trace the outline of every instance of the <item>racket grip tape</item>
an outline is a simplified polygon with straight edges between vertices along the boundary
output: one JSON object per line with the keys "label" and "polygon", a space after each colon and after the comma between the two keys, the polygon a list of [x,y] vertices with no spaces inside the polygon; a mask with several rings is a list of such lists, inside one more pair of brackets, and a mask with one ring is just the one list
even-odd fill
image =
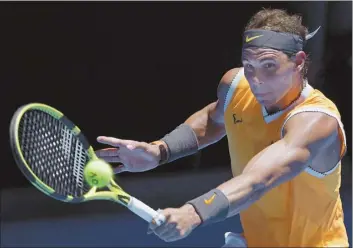
{"label": "racket grip tape", "polygon": [[159,226],[165,222],[165,217],[157,211],[153,209],[144,203],[137,199],[131,196],[130,201],[127,207],[128,208],[134,213],[139,216],[143,219],[150,223],[153,221]]}

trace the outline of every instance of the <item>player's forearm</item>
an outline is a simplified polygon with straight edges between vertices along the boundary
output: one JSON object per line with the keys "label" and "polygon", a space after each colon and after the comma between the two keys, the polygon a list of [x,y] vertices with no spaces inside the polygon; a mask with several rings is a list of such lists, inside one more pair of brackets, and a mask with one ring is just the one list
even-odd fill
{"label": "player's forearm", "polygon": [[216,102],[206,105],[206,107],[190,116],[184,123],[187,124],[192,128],[196,135],[199,145],[199,149],[202,149],[218,141],[224,137],[226,133],[225,128],[223,123],[216,123],[211,117],[212,113],[216,106]]}
{"label": "player's forearm", "polygon": [[229,202],[229,211],[226,217],[230,217],[240,213],[243,209],[244,210],[259,199],[263,195],[265,191],[265,184],[255,181],[251,174],[242,174],[237,176],[217,187],[226,197]]}
{"label": "player's forearm", "polygon": [[204,224],[209,224],[224,220],[226,218],[237,214],[258,200],[267,192],[280,184],[290,180],[303,171],[311,159],[308,149],[297,147],[296,144],[292,145],[283,140],[280,140],[264,150],[251,159],[241,174],[224,183],[203,195],[194,199],[188,203],[194,206],[195,211],[200,217]]}
{"label": "player's forearm", "polygon": [[203,195],[192,200],[186,203],[193,206],[194,212],[195,215],[199,216],[201,222],[195,223],[195,225],[206,225],[218,222],[235,215],[247,208],[256,201],[263,195],[264,191],[263,187],[255,182],[251,175],[243,174],[242,175],[235,177]]}
{"label": "player's forearm", "polygon": [[[201,110],[195,113],[186,120],[186,121],[171,132],[163,137],[159,142],[154,142],[160,145],[161,143],[166,152],[165,160],[160,163],[166,163],[171,162],[177,159],[191,155],[195,153],[199,150],[211,144],[216,142],[225,136],[225,130],[223,122],[223,116],[220,115],[216,109],[216,103],[212,103]],[[216,123],[213,119],[221,120],[220,123]]]}
{"label": "player's forearm", "polygon": [[290,180],[303,171],[307,164],[310,158],[310,152],[306,149],[294,148],[290,148],[289,145],[285,146],[283,142],[278,142],[266,151],[262,151],[249,162],[242,174],[233,178],[217,187],[217,189],[222,192],[229,202],[229,211],[227,217],[233,216],[240,213],[243,210],[247,208],[262,197],[267,192],[280,184]]}

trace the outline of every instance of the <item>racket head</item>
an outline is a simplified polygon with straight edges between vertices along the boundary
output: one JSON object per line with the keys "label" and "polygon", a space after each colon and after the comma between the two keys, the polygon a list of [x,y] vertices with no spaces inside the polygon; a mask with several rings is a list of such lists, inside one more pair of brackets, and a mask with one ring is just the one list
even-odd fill
{"label": "racket head", "polygon": [[17,165],[26,178],[38,189],[49,196],[58,200],[66,202],[78,203],[83,201],[104,199],[109,200],[113,199],[125,205],[128,204],[129,196],[112,180],[110,187],[110,191],[102,192],[96,192],[96,187],[90,187],[84,179],[83,172],[84,167],[89,161],[98,159],[92,147],[79,128],[60,111],[50,106],[40,103],[30,103],[19,108],[14,114],[11,120],[10,127],[10,144],[13,155]]}

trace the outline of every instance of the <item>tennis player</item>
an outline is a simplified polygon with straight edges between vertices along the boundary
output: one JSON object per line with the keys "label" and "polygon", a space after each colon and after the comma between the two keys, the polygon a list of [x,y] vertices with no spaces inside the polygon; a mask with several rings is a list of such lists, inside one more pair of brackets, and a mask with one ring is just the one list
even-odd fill
{"label": "tennis player", "polygon": [[150,225],[149,229],[166,242],[172,242],[186,237],[196,228],[225,220],[225,219],[240,213],[244,234],[226,233],[225,247],[247,246],[254,247],[348,247],[348,240],[343,218],[342,204],[339,192],[341,176],[341,159],[346,150],[345,135],[339,112],[334,103],[310,85],[305,76],[307,71],[307,56],[303,49],[308,39],[314,36],[303,26],[300,16],[288,14],[285,10],[260,10],[253,16],[247,25],[243,35],[242,58],[243,67],[232,69],[224,74],[219,84],[217,92],[218,99],[191,116],[174,130],[158,141],[149,143],[118,139],[111,137],[98,137],[98,141],[114,147],[97,151],[97,155],[109,162],[119,162],[124,164],[117,168],[117,173],[124,171],[137,172],[150,170],[158,166],[195,153],[227,136],[232,170],[234,177],[203,195],[187,202],[179,208],[168,208],[161,211],[168,219],[162,226]]}

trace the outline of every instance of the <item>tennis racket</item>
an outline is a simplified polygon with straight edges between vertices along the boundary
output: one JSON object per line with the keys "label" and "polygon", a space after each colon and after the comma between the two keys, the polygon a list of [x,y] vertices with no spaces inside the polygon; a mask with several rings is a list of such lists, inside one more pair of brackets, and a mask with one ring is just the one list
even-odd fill
{"label": "tennis racket", "polygon": [[80,203],[95,200],[108,200],[119,203],[148,222],[154,221],[158,226],[165,221],[165,217],[142,202],[127,193],[112,179],[109,185],[102,190],[89,186],[84,179],[83,169],[87,163],[98,158],[95,153],[92,147],[79,128],[62,113],[54,108],[44,104],[38,103],[30,103],[19,108],[13,115],[10,125],[10,144],[14,158],[18,166],[27,179],[38,189],[47,195],[57,200],[72,203]]}

